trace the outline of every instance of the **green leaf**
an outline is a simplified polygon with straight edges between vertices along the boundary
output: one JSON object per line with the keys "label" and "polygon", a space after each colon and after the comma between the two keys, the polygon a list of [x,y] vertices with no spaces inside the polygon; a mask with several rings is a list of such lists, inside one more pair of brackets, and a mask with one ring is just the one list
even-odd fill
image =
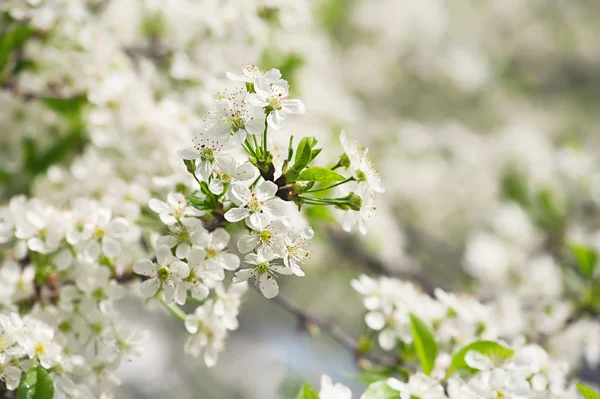
{"label": "green leaf", "polygon": [[304,137],[300,142],[297,147],[294,159],[294,163],[292,167],[287,171],[285,175],[288,182],[294,182],[304,168],[306,168],[311,161],[317,156],[321,149],[314,149],[318,141],[313,137]]}
{"label": "green leaf", "polygon": [[590,388],[586,386],[576,383],[577,387],[585,399],[600,399],[600,395],[598,394]]}
{"label": "green leaf", "polygon": [[399,397],[399,393],[388,386],[387,380],[382,380],[373,383],[369,385],[364,393],[360,399],[395,399]]}
{"label": "green leaf", "polygon": [[17,390],[17,399],[51,399],[54,395],[54,387],[53,382],[46,370],[39,366],[34,366],[27,371],[24,375]]}
{"label": "green leaf", "polygon": [[186,200],[195,208],[201,210],[210,210],[214,209],[214,204],[211,203],[201,198],[194,196],[185,196]]}
{"label": "green leaf", "polygon": [[465,360],[465,355],[470,351],[475,351],[492,358],[504,360],[511,357],[515,352],[511,349],[503,346],[496,342],[483,340],[481,341],[477,341],[465,346],[454,355],[451,362],[451,366],[447,373],[447,376],[458,370],[468,371],[470,373],[475,373],[479,371],[468,366]]}
{"label": "green leaf", "polygon": [[437,343],[433,334],[429,327],[419,318],[412,313],[410,315],[411,329],[414,341],[415,350],[420,361],[425,374],[429,375],[433,369],[437,355],[438,349]]}
{"label": "green leaf", "polygon": [[569,244],[568,246],[573,256],[576,260],[579,267],[583,275],[588,277],[592,277],[597,263],[597,253],[592,249],[580,245],[574,244]]}
{"label": "green leaf", "polygon": [[385,366],[387,367],[374,368],[369,370],[365,370],[359,374],[354,375],[355,378],[368,384],[370,384],[393,377],[399,379],[403,381],[407,381],[410,373],[409,370],[402,368],[398,366]]}
{"label": "green leaf", "polygon": [[40,101],[52,110],[65,119],[65,120],[73,131],[80,131],[83,127],[83,122],[81,116],[81,112],[83,108],[87,103],[87,97],[84,95],[81,95],[68,98],[50,97],[44,97],[40,98]]}
{"label": "green leaf", "polygon": [[296,399],[319,399],[319,395],[306,383],[305,382],[296,396]]}
{"label": "green leaf", "polygon": [[343,176],[327,168],[321,167],[309,167],[300,173],[297,179],[299,181],[313,181],[323,183],[333,183],[344,180]]}
{"label": "green leaf", "polygon": [[21,25],[6,33],[0,37],[0,71],[4,69],[9,60],[10,55],[14,50],[18,48],[29,38],[36,32],[28,26],[24,25]]}

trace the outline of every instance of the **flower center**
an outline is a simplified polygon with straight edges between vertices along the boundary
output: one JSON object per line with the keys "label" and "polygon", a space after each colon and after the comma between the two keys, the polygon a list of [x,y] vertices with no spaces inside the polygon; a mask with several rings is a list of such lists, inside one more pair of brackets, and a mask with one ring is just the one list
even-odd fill
{"label": "flower center", "polygon": [[260,274],[267,274],[269,270],[269,263],[267,262],[262,262],[258,264],[254,267],[254,269],[255,271]]}
{"label": "flower center", "polygon": [[170,275],[170,271],[168,267],[166,266],[160,266],[157,271],[157,276],[160,280],[164,280],[163,281],[168,279]]}
{"label": "flower center", "polygon": [[217,257],[219,253],[216,249],[212,248],[208,248],[207,251],[207,258],[213,258]]}

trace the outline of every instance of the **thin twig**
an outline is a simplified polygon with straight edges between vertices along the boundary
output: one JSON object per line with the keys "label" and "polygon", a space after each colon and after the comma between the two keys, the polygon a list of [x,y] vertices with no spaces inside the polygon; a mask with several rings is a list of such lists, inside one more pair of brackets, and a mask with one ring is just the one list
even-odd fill
{"label": "thin twig", "polygon": [[299,326],[304,330],[309,330],[311,326],[315,326],[329,335],[336,341],[353,354],[358,361],[362,359],[368,360],[373,363],[384,366],[400,365],[400,361],[392,357],[386,355],[374,353],[362,353],[356,340],[338,326],[332,322],[321,319],[309,313],[301,308],[294,302],[283,295],[280,294],[271,300],[281,308],[290,313],[297,318]]}

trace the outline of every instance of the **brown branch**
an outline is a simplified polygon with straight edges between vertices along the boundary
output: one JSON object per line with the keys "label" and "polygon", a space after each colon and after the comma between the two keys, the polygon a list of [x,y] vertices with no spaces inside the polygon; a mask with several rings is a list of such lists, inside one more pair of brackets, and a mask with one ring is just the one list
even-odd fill
{"label": "brown branch", "polygon": [[310,331],[312,327],[317,326],[319,330],[324,331],[347,350],[352,353],[359,364],[363,369],[369,366],[361,361],[366,360],[377,365],[386,366],[400,365],[401,361],[390,356],[374,353],[363,353],[356,340],[354,339],[338,326],[329,320],[324,320],[317,317],[300,308],[296,303],[280,294],[271,300],[281,308],[290,313],[297,318],[299,328],[305,331]]}

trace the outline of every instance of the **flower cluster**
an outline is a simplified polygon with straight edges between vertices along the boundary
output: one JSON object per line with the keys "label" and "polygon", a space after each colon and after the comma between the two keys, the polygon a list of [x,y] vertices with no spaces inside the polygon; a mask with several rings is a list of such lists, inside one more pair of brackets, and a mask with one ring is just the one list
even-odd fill
{"label": "flower cluster", "polygon": [[93,391],[110,392],[118,380],[113,373],[123,360],[128,360],[140,354],[139,343],[147,336],[145,332],[126,329],[121,326],[117,304],[128,292],[123,282],[140,235],[128,219],[113,216],[111,210],[95,200],[87,198],[74,199],[69,209],[60,209],[38,198],[29,199],[19,196],[13,198],[7,206],[0,208],[0,240],[7,248],[0,269],[0,378],[9,390],[15,389],[23,373],[33,369],[51,377],[57,397],[74,396],[91,397]]}

